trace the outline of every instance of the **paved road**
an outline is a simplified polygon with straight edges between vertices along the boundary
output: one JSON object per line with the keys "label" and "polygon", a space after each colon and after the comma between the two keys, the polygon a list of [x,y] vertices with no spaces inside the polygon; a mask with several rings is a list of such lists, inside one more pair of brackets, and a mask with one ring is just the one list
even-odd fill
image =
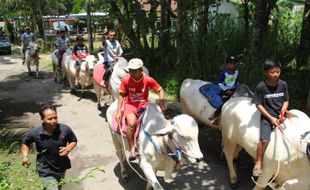
{"label": "paved road", "polygon": [[[78,184],[65,185],[64,190],[140,190],[145,188],[146,183],[141,179],[128,167],[128,171],[130,178],[128,183],[124,183],[119,180],[120,169],[113,145],[108,126],[105,117],[105,112],[111,102],[106,99],[106,103],[101,110],[97,110],[95,101],[96,97],[92,90],[85,91],[83,98],[79,92],[75,95],[70,94],[70,91],[61,84],[55,83],[53,79],[53,74],[41,68],[39,80],[27,75],[25,66],[21,64],[19,56],[14,55],[9,56],[0,56],[0,111],[0,123],[3,127],[7,123],[14,123],[14,133],[9,134],[18,136],[30,127],[36,126],[40,124],[40,120],[37,109],[46,101],[52,102],[58,106],[59,122],[67,124],[72,127],[78,138],[78,146],[70,155],[72,162],[72,169],[68,170],[67,175],[68,178],[81,178],[94,168],[102,168],[104,172],[99,169],[91,172],[92,176],[85,179]],[[204,155],[204,161],[196,165],[191,165],[183,166],[180,173],[176,174],[173,182],[167,183],[163,181],[163,174],[159,173],[159,179],[165,189],[172,190],[214,190],[218,189],[223,190],[230,189],[228,181],[228,172],[225,161],[220,156],[220,134],[217,130],[210,129],[204,126],[200,126],[200,145]],[[253,184],[250,179],[250,172],[252,165],[251,160],[244,152],[239,160],[240,190],[247,190],[252,188]],[[141,173],[137,163],[133,163],[133,166]]]}

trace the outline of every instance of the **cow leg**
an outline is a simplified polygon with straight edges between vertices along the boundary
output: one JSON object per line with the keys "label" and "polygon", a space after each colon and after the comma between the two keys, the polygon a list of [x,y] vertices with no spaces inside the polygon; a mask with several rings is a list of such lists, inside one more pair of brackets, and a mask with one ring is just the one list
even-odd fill
{"label": "cow leg", "polygon": [[57,77],[58,79],[57,75],[57,71],[58,73],[56,65],[52,62],[53,71],[55,75],[54,81],[57,82]]}
{"label": "cow leg", "polygon": [[157,178],[152,166],[146,159],[141,157],[140,166],[143,171],[145,175],[148,180],[148,183],[146,187],[146,190],[151,190],[151,188],[152,186],[154,190],[163,190],[163,188],[160,184]]}
{"label": "cow leg", "polygon": [[[39,78],[39,64],[37,62],[36,67],[36,78]],[[38,60],[37,59],[37,61],[38,61]]]}
{"label": "cow leg", "polygon": [[121,170],[121,176],[124,183],[127,183],[128,181],[128,175],[125,166],[125,154],[122,143],[122,137],[120,137],[120,135],[118,139],[118,133],[117,135],[116,133],[111,131],[112,140],[116,151],[116,154],[119,159],[120,166]]}
{"label": "cow leg", "polygon": [[75,89],[74,84],[75,76],[69,76],[71,75],[67,73],[67,75],[66,75],[68,80],[71,91],[71,93],[75,93]]}
{"label": "cow leg", "polygon": [[26,59],[28,72],[28,75],[31,76],[31,69],[29,60]]}
{"label": "cow leg", "polygon": [[174,168],[174,167],[176,164],[177,163],[173,160],[171,159],[170,158],[168,162],[168,159],[166,163],[165,161],[165,181],[167,182],[171,182],[172,180],[172,175]]}
{"label": "cow leg", "polygon": [[95,84],[95,82],[92,84],[94,85],[94,89],[96,94],[97,100],[97,109],[100,110],[101,106],[100,99],[101,101],[101,87],[99,85]]}
{"label": "cow leg", "polygon": [[223,145],[223,149],[225,156],[226,160],[229,170],[230,180],[230,184],[232,188],[236,188],[237,186],[237,180],[236,169],[233,161],[236,155],[236,150],[238,150],[238,145],[236,143],[230,142],[225,142],[224,140]]}

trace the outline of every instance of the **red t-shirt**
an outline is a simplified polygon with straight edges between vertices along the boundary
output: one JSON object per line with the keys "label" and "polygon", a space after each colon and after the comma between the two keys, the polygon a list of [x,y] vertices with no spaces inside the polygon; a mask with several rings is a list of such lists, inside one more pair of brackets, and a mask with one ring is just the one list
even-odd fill
{"label": "red t-shirt", "polygon": [[126,98],[125,99],[125,104],[130,104],[138,108],[138,109],[143,108],[148,104],[148,100],[149,90],[151,88],[156,92],[158,92],[161,88],[161,86],[151,77],[144,75],[140,81],[137,81],[128,75],[122,81],[119,89],[120,93],[124,93]]}

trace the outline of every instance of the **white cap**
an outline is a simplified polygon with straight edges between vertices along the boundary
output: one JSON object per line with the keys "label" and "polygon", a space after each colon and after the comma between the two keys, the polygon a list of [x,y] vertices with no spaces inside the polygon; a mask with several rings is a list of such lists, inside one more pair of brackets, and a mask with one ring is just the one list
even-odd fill
{"label": "white cap", "polygon": [[128,64],[128,68],[131,69],[135,70],[136,69],[142,68],[143,66],[143,61],[141,59],[137,58],[134,58],[130,60]]}

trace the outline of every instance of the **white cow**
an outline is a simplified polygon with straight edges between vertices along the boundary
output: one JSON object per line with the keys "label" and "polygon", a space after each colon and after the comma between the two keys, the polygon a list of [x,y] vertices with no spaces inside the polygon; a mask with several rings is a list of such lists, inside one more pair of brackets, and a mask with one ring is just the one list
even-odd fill
{"label": "white cow", "polygon": [[30,41],[25,52],[25,62],[24,62],[27,66],[29,76],[30,74],[31,76],[31,66],[35,66],[36,68],[36,78],[39,78],[39,49],[36,43]]}
{"label": "white cow", "polygon": [[61,83],[63,80],[65,76],[63,72],[62,73],[63,69],[63,65],[60,67],[59,68],[58,57],[59,50],[57,49],[56,49],[52,52],[51,57],[53,69],[54,74],[55,72],[55,82],[57,82]]}
{"label": "white cow", "polygon": [[[124,77],[128,75],[128,63],[126,59],[122,57],[118,57],[117,60],[117,61],[114,66],[114,68],[109,80],[109,87],[108,91],[111,95],[113,101],[116,100],[119,94],[119,89],[121,82]],[[97,106],[99,110],[101,106],[100,100],[102,92],[103,87],[99,85],[94,81],[94,87],[97,98]],[[147,68],[145,67],[143,67],[143,73],[147,75],[149,75],[149,72]],[[102,63],[100,62],[103,61],[102,54],[100,53],[98,53],[99,60],[98,63]]]}
{"label": "white cow", "polygon": [[[163,188],[158,181],[155,173],[160,170],[165,171],[165,179],[171,179],[174,167],[175,167],[177,162],[168,156],[167,154],[158,152],[151,140],[145,132],[146,131],[154,136],[151,138],[160,146],[165,146],[164,139],[167,139],[169,148],[175,153],[176,147],[176,143],[182,151],[182,158],[181,163],[184,163],[185,159],[193,163],[200,161],[203,157],[198,142],[198,126],[194,119],[187,115],[183,114],[175,117],[171,120],[166,120],[158,105],[153,103],[150,103],[145,110],[141,128],[139,134],[138,143],[137,141],[140,157],[140,166],[144,173],[148,181],[146,189],[148,190],[152,188],[156,190]],[[124,166],[125,156],[125,151],[123,147],[122,138],[119,134],[111,130],[112,139],[116,149],[116,153],[120,161],[121,169],[121,175],[123,180],[127,180],[128,176]],[[117,99],[108,109],[106,114],[109,125],[112,123],[112,114],[117,108]],[[125,139],[125,146],[127,151],[129,150],[127,139]]]}
{"label": "white cow", "polygon": [[[270,179],[274,176],[277,184],[286,189],[299,190],[306,190],[310,189],[310,180],[309,176],[310,172],[310,166],[305,152],[306,150],[306,143],[300,142],[301,135],[310,130],[310,120],[308,116],[302,112],[297,110],[290,110],[292,116],[284,121],[285,122],[281,125],[284,129],[283,134],[277,129],[272,132],[269,145],[267,146],[263,162],[263,174],[257,181],[258,185],[254,187],[255,190],[260,189],[264,189]],[[251,99],[242,97],[231,99],[224,104],[221,120],[223,147],[230,174],[230,182],[233,187],[236,187],[237,181],[236,169],[233,163],[233,159],[237,157],[239,152],[243,147],[254,159],[256,156],[257,146],[259,139],[260,114],[255,105],[251,103]]]}
{"label": "white cow", "polygon": [[[80,81],[81,86],[82,94],[85,87],[92,84],[92,75],[93,69],[96,63],[96,59],[93,55],[89,55],[83,60],[80,66],[79,83]],[[75,74],[76,70],[74,66],[75,65],[75,61],[72,56],[72,52],[70,49],[66,49],[68,50],[64,53],[62,62],[66,75],[68,81],[72,92],[74,92],[75,88],[74,84],[75,82]]]}
{"label": "white cow", "polygon": [[[182,112],[191,116],[197,121],[201,123],[205,124],[211,127],[218,128],[218,126],[210,123],[209,117],[213,114],[216,109],[210,105],[207,99],[199,90],[200,87],[206,84],[210,84],[212,83],[200,80],[189,79],[185,79],[182,83],[180,91],[180,100]],[[233,97],[247,96],[251,97],[253,96],[253,92],[245,85],[239,85],[237,88]]]}

